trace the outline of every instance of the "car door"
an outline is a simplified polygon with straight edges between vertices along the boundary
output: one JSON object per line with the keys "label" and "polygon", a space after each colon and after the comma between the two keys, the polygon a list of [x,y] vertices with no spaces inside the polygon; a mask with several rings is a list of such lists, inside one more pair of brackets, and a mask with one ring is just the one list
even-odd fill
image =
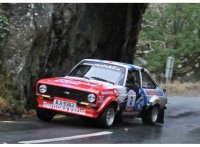
{"label": "car door", "polygon": [[129,69],[126,83],[127,95],[126,111],[132,112],[130,111],[135,111],[135,105],[136,101],[139,97],[140,91],[140,75],[138,70],[135,70]]}
{"label": "car door", "polygon": [[157,96],[162,92],[160,88],[159,88],[157,84],[151,75],[147,71],[143,70],[141,71],[142,83],[142,95],[144,98],[144,105],[147,105],[148,104],[148,100],[152,97],[156,95]]}

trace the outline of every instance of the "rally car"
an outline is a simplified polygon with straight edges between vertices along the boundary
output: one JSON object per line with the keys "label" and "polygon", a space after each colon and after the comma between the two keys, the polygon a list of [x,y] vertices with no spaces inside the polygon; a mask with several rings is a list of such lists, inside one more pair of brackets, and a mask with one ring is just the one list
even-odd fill
{"label": "rally car", "polygon": [[165,111],[167,102],[166,91],[160,88],[152,76],[147,69],[135,65],[117,62],[93,59],[84,59],[77,64],[69,73],[69,74],[63,77],[57,77],[42,79],[37,82],[36,89],[36,93],[38,105],[36,111],[37,117],[42,120],[47,121],[51,121],[56,113],[61,113],[70,114],[73,116],[83,116],[83,118],[92,118],[101,126],[109,128],[116,122],[120,122],[125,117],[131,118],[139,116],[144,124],[164,123],[164,111]]}

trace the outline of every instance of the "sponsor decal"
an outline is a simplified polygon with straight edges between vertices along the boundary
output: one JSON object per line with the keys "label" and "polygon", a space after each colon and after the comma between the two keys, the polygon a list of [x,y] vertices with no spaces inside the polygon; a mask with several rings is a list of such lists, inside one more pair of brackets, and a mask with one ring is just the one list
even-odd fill
{"label": "sponsor decal", "polygon": [[163,96],[163,92],[162,92],[158,90],[145,90],[146,94],[148,95],[152,95]]}
{"label": "sponsor decal", "polygon": [[91,63],[84,63],[84,65],[86,65],[98,67],[110,69],[120,71],[121,69],[117,66],[109,64],[105,64]]}
{"label": "sponsor decal", "polygon": [[77,107],[76,104],[76,103],[67,102],[59,100],[54,100],[53,104],[51,104],[47,102],[43,102],[43,107],[46,108],[57,110],[65,111],[66,112],[70,112],[78,114],[86,114],[86,110],[83,110]]}
{"label": "sponsor decal", "polygon": [[76,86],[83,84],[83,85],[94,86],[98,86],[98,84],[101,85],[98,83],[97,82],[94,84],[90,82],[85,82],[77,81],[75,81],[80,79],[78,78],[72,78],[68,80],[64,79],[59,79],[55,80],[55,82],[59,82],[60,83],[65,84],[78,85]]}
{"label": "sponsor decal", "polygon": [[144,104],[143,102],[143,106],[148,104],[149,102],[148,103],[148,98],[146,93],[144,89],[141,88],[140,91],[141,89],[141,94],[143,98]]}
{"label": "sponsor decal", "polygon": [[82,84],[80,82],[76,81],[67,80],[63,79],[59,79],[54,81],[57,82],[65,84],[72,84],[77,85]]}
{"label": "sponsor decal", "polygon": [[114,94],[114,91],[102,91],[102,95],[110,95]]}
{"label": "sponsor decal", "polygon": [[149,95],[157,95],[157,91],[153,90],[145,90],[146,94]]}
{"label": "sponsor decal", "polygon": [[136,101],[135,106],[135,110],[142,110],[143,105],[144,107],[144,102],[142,97],[141,97]]}
{"label": "sponsor decal", "polygon": [[163,96],[164,95],[162,91],[157,91],[157,95],[159,96]]}

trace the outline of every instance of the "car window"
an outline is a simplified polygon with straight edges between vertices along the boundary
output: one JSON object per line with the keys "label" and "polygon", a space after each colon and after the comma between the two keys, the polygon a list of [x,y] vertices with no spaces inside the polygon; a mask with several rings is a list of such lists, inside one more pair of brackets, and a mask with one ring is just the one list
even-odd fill
{"label": "car window", "polygon": [[136,71],[129,70],[128,73],[127,79],[126,83],[129,84],[135,84],[139,86],[140,86],[140,82],[139,73],[140,72]]}
{"label": "car window", "polygon": [[70,76],[83,77],[90,79],[94,79],[102,81],[105,81],[120,85],[123,85],[125,76],[125,68],[120,66],[105,63],[91,62],[84,62],[80,65],[79,65],[69,74]]}
{"label": "car window", "polygon": [[155,89],[156,87],[155,83],[153,81],[149,75],[144,71],[142,71],[142,87],[144,88],[151,89]]}

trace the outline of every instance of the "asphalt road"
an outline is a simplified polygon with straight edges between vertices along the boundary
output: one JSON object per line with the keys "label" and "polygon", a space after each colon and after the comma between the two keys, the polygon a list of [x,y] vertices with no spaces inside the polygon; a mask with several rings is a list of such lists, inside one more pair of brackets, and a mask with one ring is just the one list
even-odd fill
{"label": "asphalt road", "polygon": [[52,121],[47,123],[41,121],[37,119],[30,120],[10,121],[0,121],[0,143],[15,144],[33,143],[64,144],[120,144],[120,143],[127,144],[177,144],[175,143],[182,144],[200,144],[200,97],[169,97],[167,107],[165,118],[165,123],[162,125],[149,126],[143,125],[140,119],[130,119],[124,120],[124,122],[115,126],[110,129],[105,129],[99,128],[90,122],[89,123],[85,123],[77,118],[61,117],[56,118]]}

